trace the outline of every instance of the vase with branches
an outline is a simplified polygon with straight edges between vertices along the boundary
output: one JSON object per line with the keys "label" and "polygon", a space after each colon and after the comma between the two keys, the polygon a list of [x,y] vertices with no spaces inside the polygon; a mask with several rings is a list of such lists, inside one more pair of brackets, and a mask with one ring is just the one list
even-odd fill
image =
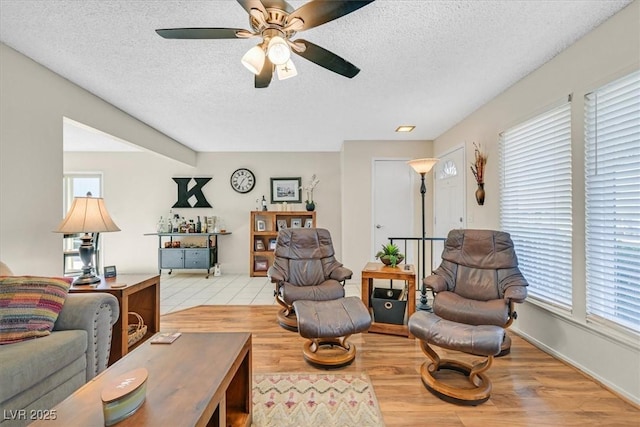
{"label": "vase with branches", "polygon": [[485,197],[484,182],[484,177],[485,167],[487,160],[487,154],[482,151],[480,144],[476,144],[474,141],[474,161],[471,165],[471,169],[477,183],[478,187],[475,194],[478,205],[483,205]]}

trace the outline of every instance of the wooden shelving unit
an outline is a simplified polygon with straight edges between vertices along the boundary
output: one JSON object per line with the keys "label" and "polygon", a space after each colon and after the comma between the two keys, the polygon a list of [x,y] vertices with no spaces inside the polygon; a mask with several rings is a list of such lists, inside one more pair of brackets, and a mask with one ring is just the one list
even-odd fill
{"label": "wooden shelving unit", "polygon": [[299,226],[303,227],[310,222],[311,227],[316,228],[316,212],[302,211],[252,211],[250,221],[250,244],[249,271],[251,277],[266,277],[268,268],[273,264],[274,256],[273,246],[279,230],[279,224],[286,224],[286,228],[294,228],[299,219]]}

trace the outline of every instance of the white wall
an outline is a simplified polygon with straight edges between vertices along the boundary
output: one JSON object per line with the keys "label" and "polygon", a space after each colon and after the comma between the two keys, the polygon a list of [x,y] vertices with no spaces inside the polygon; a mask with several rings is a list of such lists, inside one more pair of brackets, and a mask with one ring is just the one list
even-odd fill
{"label": "white wall", "polygon": [[519,318],[513,328],[532,342],[583,370],[633,401],[640,402],[640,357],[638,337],[621,334],[586,322],[584,203],[583,98],[585,94],[603,84],[640,67],[640,2],[636,1],[569,48],[435,140],[435,152],[440,153],[463,142],[467,142],[467,158],[473,159],[473,140],[487,148],[488,158],[485,186],[487,200],[484,206],[478,206],[474,201],[475,182],[471,173],[467,171],[467,214],[474,217],[474,228],[499,228],[499,181],[498,134],[512,126],[533,116],[572,93],[573,228],[573,309],[571,314],[564,314],[527,302],[518,308]]}
{"label": "white wall", "polygon": [[[341,216],[342,220],[344,264],[354,271],[353,281],[359,282],[362,269],[367,262],[371,261],[372,235],[373,226],[372,221],[372,171],[373,159],[379,158],[412,159],[432,156],[432,143],[428,141],[346,141],[343,146],[342,157],[342,207]],[[419,175],[416,174],[414,207],[416,208],[414,230],[420,230],[421,207],[420,182]],[[425,216],[427,227],[427,235],[432,235],[431,226],[432,222],[433,190],[427,196]],[[433,189],[431,173],[426,176],[429,189]]]}
{"label": "white wall", "polygon": [[64,79],[5,45],[0,45],[0,257],[17,274],[58,275],[62,273],[62,235],[52,233],[63,217],[62,200],[63,154],[62,155],[63,116],[77,120],[144,147],[150,148],[189,164],[195,164],[195,152],[185,147],[84,90]]}
{"label": "white wall", "polygon": [[[136,153],[65,153],[64,158],[64,173],[81,172],[103,172],[105,202],[113,219],[122,231],[102,234],[104,265],[116,265],[119,272],[157,272],[157,256],[158,238],[142,234],[154,232],[158,219],[162,215],[166,218],[171,207],[177,201],[177,186],[171,177],[213,177],[202,189],[212,208],[173,209],[186,219],[214,215],[220,217],[231,235],[219,237],[219,260],[224,272],[249,274],[249,233],[250,211],[257,208],[256,199],[264,196],[270,202],[270,177],[301,177],[303,186],[307,184],[312,174],[316,174],[320,182],[313,192],[316,203],[317,226],[329,229],[332,234],[338,260],[342,256],[341,245],[340,196],[340,154],[336,152],[303,153],[199,153],[195,168],[149,152]],[[256,187],[248,194],[238,194],[230,187],[230,177],[233,171],[241,167],[249,168],[256,176]],[[290,210],[304,210],[304,204],[289,204]],[[280,209],[281,205],[270,205],[269,210]]]}

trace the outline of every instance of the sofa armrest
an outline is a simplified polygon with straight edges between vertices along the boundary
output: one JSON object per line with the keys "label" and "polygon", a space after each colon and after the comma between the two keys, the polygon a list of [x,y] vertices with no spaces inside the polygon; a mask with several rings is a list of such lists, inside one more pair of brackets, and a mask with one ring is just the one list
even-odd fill
{"label": "sofa armrest", "polygon": [[107,367],[110,352],[112,336],[112,327],[119,318],[119,307],[117,299],[113,295],[106,293],[84,293],[82,294],[68,294],[62,309],[54,325],[54,330],[85,330],[88,336],[87,353],[86,381],[88,382]]}

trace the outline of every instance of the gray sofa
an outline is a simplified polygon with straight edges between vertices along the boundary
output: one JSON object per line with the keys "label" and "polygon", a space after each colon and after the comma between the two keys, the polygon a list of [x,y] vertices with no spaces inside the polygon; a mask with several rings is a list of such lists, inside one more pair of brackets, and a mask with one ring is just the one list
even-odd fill
{"label": "gray sofa", "polygon": [[69,294],[54,326],[53,332],[48,336],[0,346],[0,410],[2,427],[26,425],[35,420],[36,410],[50,409],[106,368],[109,356],[113,326],[119,317],[118,299],[108,293],[87,293],[85,294]]}

